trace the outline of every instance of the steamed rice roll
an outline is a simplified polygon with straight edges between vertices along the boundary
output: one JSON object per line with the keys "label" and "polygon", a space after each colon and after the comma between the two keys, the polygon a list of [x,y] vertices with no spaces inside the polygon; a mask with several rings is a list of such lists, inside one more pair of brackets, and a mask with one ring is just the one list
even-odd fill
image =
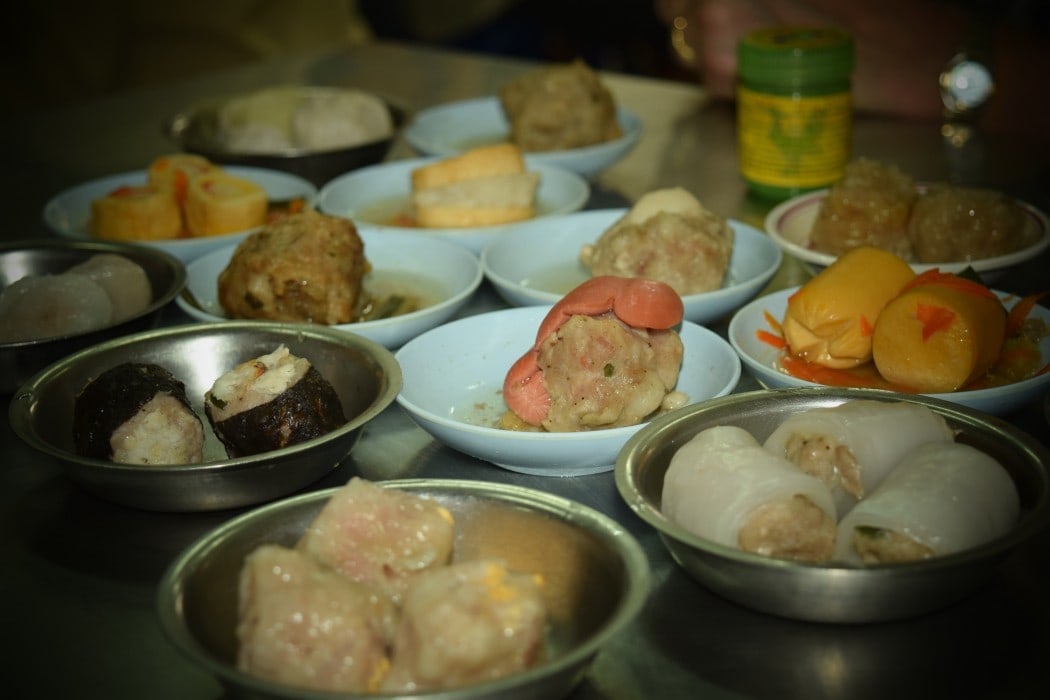
{"label": "steamed rice roll", "polygon": [[125,464],[149,465],[198,463],[202,461],[204,439],[202,422],[193,410],[187,397],[184,384],[160,365],[144,363],[124,363],[105,371],[86,386],[75,399],[73,419],[74,442],[77,453],[84,456]]}
{"label": "steamed rice roll", "polygon": [[820,478],[831,489],[840,515],[846,512],[859,500],[876,488],[902,457],[926,442],[947,442],[954,439],[953,432],[943,417],[926,407],[918,404],[872,400],[853,400],[834,407],[818,407],[794,414],[783,421],[764,442],[764,447],[775,454],[786,458],[804,472]]}
{"label": "steamed rice roll", "polygon": [[233,458],[280,449],[321,436],[346,423],[340,399],[334,388],[307,359],[292,355],[285,345],[281,345],[271,353],[243,362],[217,379],[205,396],[205,412],[214,431],[225,446],[228,455]]}
{"label": "steamed rice roll", "polygon": [[857,505],[840,523],[835,558],[848,563],[881,564],[920,560],[969,549],[1003,536],[1016,525],[1019,514],[1019,496],[1011,477],[995,459],[972,446],[955,442],[935,442],[920,446],[901,461],[875,492]]}
{"label": "steamed rice roll", "polygon": [[661,509],[667,517],[695,535],[747,551],[779,558],[816,562],[829,560],[835,547],[836,511],[830,490],[817,478],[801,472],[785,459],[766,451],[748,431],[732,426],[718,426],[700,432],[674,453],[664,479]]}

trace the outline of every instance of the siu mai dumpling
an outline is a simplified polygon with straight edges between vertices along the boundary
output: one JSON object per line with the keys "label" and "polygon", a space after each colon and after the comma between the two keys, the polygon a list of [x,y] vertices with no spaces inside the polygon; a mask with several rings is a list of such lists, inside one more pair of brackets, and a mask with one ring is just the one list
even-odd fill
{"label": "siu mai dumpling", "polygon": [[316,690],[356,693],[375,692],[389,667],[386,640],[394,625],[395,611],[390,600],[371,589],[324,568],[302,552],[274,545],[262,545],[247,557],[240,573],[237,665],[239,670],[274,682]]}
{"label": "siu mai dumpling", "polygon": [[594,244],[585,245],[580,251],[580,260],[593,276],[616,275],[623,277],[640,277],[666,283],[682,296],[712,291],[721,287],[728,271],[734,245],[734,231],[725,218],[708,211],[690,192],[677,187],[649,192],[638,200],[635,205],[600,236]]}
{"label": "siu mai dumpling", "polygon": [[454,539],[454,525],[451,513],[437,502],[408,492],[385,488],[355,476],[332,496],[301,538],[297,547],[332,569],[353,580],[377,586],[398,600],[409,577],[422,571],[447,564],[451,556]]}
{"label": "siu mai dumpling", "polygon": [[397,631],[394,637],[391,668],[383,687],[385,691],[408,692],[453,688],[497,679],[530,667],[541,654],[547,616],[540,580],[535,576],[509,571],[501,561],[478,560],[452,564],[422,573],[413,579],[406,592]]}

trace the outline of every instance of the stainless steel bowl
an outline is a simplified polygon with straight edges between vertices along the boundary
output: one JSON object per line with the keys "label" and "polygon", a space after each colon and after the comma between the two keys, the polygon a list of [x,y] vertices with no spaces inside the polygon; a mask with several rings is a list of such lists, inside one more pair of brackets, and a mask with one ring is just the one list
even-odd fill
{"label": "stainless steel bowl", "polygon": [[[297,149],[268,153],[231,151],[222,143],[219,120],[219,112],[224,103],[236,96],[205,100],[189,106],[170,117],[163,127],[168,138],[183,150],[200,155],[217,164],[251,166],[281,170],[299,175],[319,187],[339,175],[382,161],[386,157],[406,119],[406,111],[387,99],[383,99],[389,111],[393,125],[393,132],[389,137],[349,147],[320,151]],[[339,88],[303,86],[302,91],[331,91]]]}
{"label": "stainless steel bowl", "polygon": [[79,350],[109,339],[151,328],[155,325],[162,311],[185,287],[187,276],[183,263],[165,252],[143,246],[105,241],[76,241],[57,239],[27,239],[0,243],[0,290],[22,278],[31,275],[59,274],[97,254],[106,253],[118,254],[129,258],[144,269],[152,287],[153,299],[149,306],[139,314],[118,324],[86,333],[19,342],[0,343],[0,394],[11,394],[34,374],[50,364]]}
{"label": "stainless steel bowl", "polygon": [[[116,503],[157,511],[210,511],[256,504],[284,496],[323,477],[347,456],[358,439],[361,428],[393,402],[401,386],[401,371],[392,354],[380,345],[357,335],[312,326],[244,321],[188,325],[144,332],[90,347],[49,366],[26,383],[13,397],[8,414],[15,433],[32,447],[61,466],[68,477],[93,494]],[[204,463],[180,466],[136,466],[83,457],[74,452],[72,418],[76,395],[97,374],[126,361],[153,362],[164,366],[183,382],[192,405],[205,424]],[[242,361],[271,352],[282,342],[292,353],[307,357],[337,390],[348,422],[327,435],[275,451],[233,459],[227,458],[223,447],[204,419],[203,397],[216,378]]]}
{"label": "stainless steel bowl", "polygon": [[[636,616],[646,600],[650,585],[648,562],[638,543],[617,522],[579,503],[538,490],[481,481],[416,479],[380,482],[383,487],[401,489],[440,501],[456,518],[457,537],[455,557],[466,560],[489,556],[502,557],[512,570],[542,574],[552,626],[544,659],[531,669],[497,681],[447,691],[405,696],[450,700],[473,698],[553,699],[565,696],[575,686],[598,651]],[[175,559],[158,588],[158,609],[163,630],[178,649],[217,677],[236,696],[283,698],[331,698],[335,696],[279,685],[241,673],[235,668],[238,574],[246,555],[262,543],[293,545],[336,489],[328,489],[283,500],[235,518],[197,541]]]}
{"label": "stainless steel bowl", "polygon": [[[723,597],[759,611],[800,620],[841,623],[863,623],[912,617],[947,606],[970,594],[994,574],[997,564],[1050,522],[1050,452],[1031,437],[999,419],[934,398],[860,389],[838,389],[821,387],[740,393],[685,408],[654,420],[628,441],[618,459],[615,474],[618,491],[634,512],[655,528],[676,562],[697,581]],[[696,537],[661,515],[662,483],[671,458],[680,446],[702,430],[719,425],[735,425],[750,431],[761,443],[789,413],[861,398],[919,403],[942,415],[962,440],[992,455],[1010,472],[1020,494],[1022,513],[1019,524],[1010,534],[994,542],[963,552],[914,563],[864,568],[801,564],[752,554]]]}

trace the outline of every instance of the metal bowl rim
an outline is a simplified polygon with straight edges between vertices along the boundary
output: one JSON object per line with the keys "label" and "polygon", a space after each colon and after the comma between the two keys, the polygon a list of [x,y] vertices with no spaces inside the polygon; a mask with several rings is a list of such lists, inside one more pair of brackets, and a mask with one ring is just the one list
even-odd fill
{"label": "metal bowl rim", "polygon": [[[630,438],[619,455],[614,469],[616,486],[621,497],[632,511],[656,530],[661,538],[703,554],[719,557],[739,565],[775,571],[867,579],[892,577],[951,569],[961,564],[1002,556],[1050,524],[1050,471],[1050,451],[1022,431],[999,419],[961,405],[928,396],[904,394],[878,389],[818,387],[796,388],[742,392],[684,407],[653,420]],[[857,567],[834,564],[816,564],[779,559],[747,552],[694,535],[669,520],[643,496],[635,478],[637,456],[642,447],[674,425],[689,421],[692,417],[736,405],[746,405],[758,399],[770,399],[773,395],[788,398],[816,398],[832,400],[872,399],[918,403],[934,408],[941,414],[968,424],[987,424],[1006,434],[1042,468],[1039,473],[1045,487],[1040,499],[1007,535],[970,549],[917,562],[890,565]]]}
{"label": "metal bowl rim", "polygon": [[361,92],[377,98],[386,106],[391,119],[392,127],[390,134],[381,138],[346,146],[318,150],[299,147],[293,147],[270,151],[236,151],[223,148],[221,144],[187,139],[184,132],[204,113],[216,108],[235,98],[249,94],[254,91],[243,92],[200,100],[177,111],[166,119],[163,126],[164,135],[184,149],[208,153],[215,157],[226,157],[242,159],[306,159],[317,157],[348,155],[357,151],[393,142],[412,116],[409,110],[391,96],[361,89],[329,85],[295,85],[304,93],[317,92]]}
{"label": "metal bowl rim", "polygon": [[36,238],[0,242],[0,255],[12,252],[39,250],[72,250],[148,257],[164,265],[172,275],[172,283],[144,309],[137,314],[118,323],[84,332],[14,342],[0,343],[0,351],[7,350],[29,349],[47,343],[66,341],[108,331],[135,322],[158,312],[181,293],[187,282],[187,272],[185,264],[173,255],[161,249],[117,241],[97,240],[72,240]]}
{"label": "metal bowl rim", "polygon": [[[114,473],[188,475],[219,471],[231,471],[255,467],[262,461],[271,462],[307,452],[357,431],[393,403],[401,388],[402,378],[400,367],[390,351],[370,339],[348,332],[299,324],[241,320],[207,324],[191,323],[146,331],[117,338],[76,352],[48,366],[29,379],[16,392],[10,403],[9,416],[12,428],[25,442],[39,451],[64,461],[74,461],[83,467]],[[313,338],[331,344],[360,350],[374,362],[381,373],[381,385],[376,397],[368,407],[336,429],[324,435],[285,448],[247,456],[186,465],[127,465],[85,457],[60,449],[39,437],[29,426],[30,407],[36,402],[40,387],[86,357],[160,338],[244,332],[263,331],[282,336],[292,335]]]}
{"label": "metal bowl rim", "polygon": [[579,526],[598,536],[619,556],[624,565],[626,586],[624,595],[608,619],[590,636],[567,653],[546,661],[525,671],[493,681],[442,691],[391,696],[372,694],[343,694],[314,691],[275,684],[244,673],[218,660],[198,643],[181,622],[181,591],[186,573],[195,567],[232,532],[250,522],[267,519],[273,515],[311,501],[325,501],[342,488],[338,486],[285,498],[256,508],[233,518],[200,537],[175,558],[161,578],[156,597],[156,604],[164,632],[183,654],[203,665],[221,679],[268,694],[281,693],[300,698],[424,698],[428,700],[463,700],[481,697],[498,697],[501,692],[516,689],[560,674],[588,662],[609,639],[626,627],[637,615],[647,600],[651,583],[648,558],[636,539],[614,519],[586,505],[545,491],[505,483],[458,479],[412,478],[375,482],[381,487],[426,492],[441,492],[456,496],[467,495],[528,508],[557,518],[568,524]]}

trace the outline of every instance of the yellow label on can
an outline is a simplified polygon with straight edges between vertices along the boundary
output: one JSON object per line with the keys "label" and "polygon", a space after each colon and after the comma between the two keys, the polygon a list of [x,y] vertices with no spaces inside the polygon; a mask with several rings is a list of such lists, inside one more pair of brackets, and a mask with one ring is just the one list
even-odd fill
{"label": "yellow label on can", "polygon": [[758,92],[741,86],[738,91],[738,142],[741,173],[746,180],[769,186],[800,189],[822,187],[841,179],[849,156],[851,125],[851,100],[849,91],[811,97],[780,95]]}

